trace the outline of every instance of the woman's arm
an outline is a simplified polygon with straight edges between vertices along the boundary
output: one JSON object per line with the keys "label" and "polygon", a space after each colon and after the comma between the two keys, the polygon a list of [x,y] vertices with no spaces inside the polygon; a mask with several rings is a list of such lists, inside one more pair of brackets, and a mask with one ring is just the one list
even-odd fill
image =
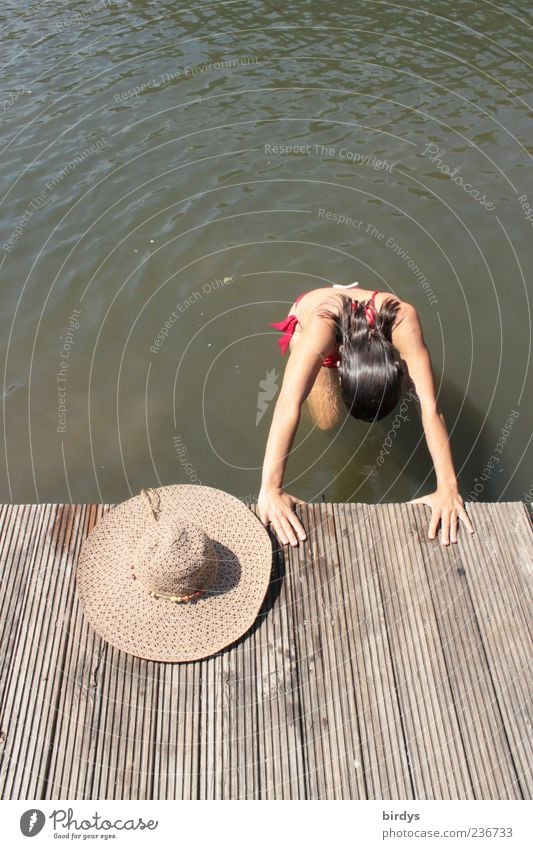
{"label": "woman's arm", "polygon": [[312,315],[307,322],[291,352],[285,370],[282,386],[275,408],[265,451],[261,488],[258,498],[258,508],[261,521],[266,525],[270,523],[282,544],[298,545],[298,539],[305,540],[305,531],[294,511],[294,504],[305,503],[283,491],[283,476],[300,417],[301,406],[312,388],[323,361],[335,343],[335,327],[331,321]]}
{"label": "woman's arm", "polygon": [[429,352],[425,344],[416,309],[410,304],[402,303],[400,314],[401,320],[393,332],[392,341],[407,365],[408,371],[420,403],[422,422],[428,448],[432,458],[436,474],[437,488],[434,493],[415,499],[410,503],[425,503],[431,507],[432,513],[429,529],[429,538],[434,539],[440,522],[442,531],[441,542],[446,545],[457,541],[457,522],[460,518],[472,534],[474,529],[464,507],[464,503],[459,491],[444,417],[437,404],[435,382]]}

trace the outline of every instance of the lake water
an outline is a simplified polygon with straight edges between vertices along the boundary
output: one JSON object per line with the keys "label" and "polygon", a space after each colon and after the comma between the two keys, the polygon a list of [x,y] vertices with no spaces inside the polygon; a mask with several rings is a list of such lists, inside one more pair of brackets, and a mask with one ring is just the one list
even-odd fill
{"label": "lake water", "polygon": [[[194,482],[221,488],[251,502],[257,497],[266,438],[285,364],[268,323],[282,319],[299,292],[338,281],[390,292],[416,305],[431,355],[464,498],[471,500],[531,500],[531,255],[533,212],[528,105],[531,101],[531,10],[518,3],[441,2],[401,5],[383,2],[199,3],[94,1],[90,4],[12,4],[0,14],[2,48],[1,235],[3,402],[2,501],[119,502],[145,486]],[[350,419],[331,433],[316,431],[304,411],[287,469],[285,488],[307,501],[403,501],[433,489],[432,466],[415,406],[407,400],[412,414],[396,428],[393,415],[373,426]]]}

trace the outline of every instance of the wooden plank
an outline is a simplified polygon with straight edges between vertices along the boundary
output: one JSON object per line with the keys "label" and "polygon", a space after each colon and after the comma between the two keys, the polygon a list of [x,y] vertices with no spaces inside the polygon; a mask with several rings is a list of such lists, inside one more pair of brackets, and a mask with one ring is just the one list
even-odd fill
{"label": "wooden plank", "polygon": [[197,717],[200,715],[201,705],[202,668],[200,664],[189,663],[179,666],[180,678],[186,682],[185,692],[186,696],[183,712],[184,716],[184,768],[183,772],[184,788],[184,798],[192,800],[199,798],[198,789],[200,769],[200,757],[199,734]]}
{"label": "wooden plank", "polygon": [[19,714],[17,702],[17,687],[22,685],[20,670],[20,643],[26,640],[24,621],[27,614],[27,599],[31,597],[31,584],[35,577],[32,573],[32,567],[43,531],[42,510],[35,510],[29,505],[5,505],[2,512],[3,518],[1,544],[1,576],[0,591],[2,618],[0,629],[2,651],[0,661],[1,676],[0,707],[1,724],[0,763],[0,792],[2,798],[12,798],[18,791],[13,785],[17,760],[17,726],[24,720]]}
{"label": "wooden plank", "polygon": [[[301,581],[303,577],[297,566],[302,562],[294,548],[286,547],[282,552],[285,572],[278,604],[279,618],[274,620],[275,630],[273,637],[278,650],[275,671],[274,686],[271,692],[271,699],[276,703],[278,712],[278,727],[284,730],[283,742],[286,754],[285,763],[280,758],[277,785],[282,788],[274,798],[287,799],[306,798],[309,771],[307,742],[304,735],[302,719],[304,712],[310,707],[302,701],[300,665],[301,661],[296,643],[287,637],[291,629],[298,621],[294,620],[295,606],[295,596],[294,589],[296,585],[293,575]],[[273,728],[274,758],[276,749],[276,727]]]}
{"label": "wooden plank", "polygon": [[256,658],[258,671],[255,682],[258,714],[257,757],[259,769],[260,798],[270,800],[288,800],[296,798],[306,798],[304,786],[306,768],[304,760],[304,743],[301,733],[301,704],[297,672],[298,661],[295,644],[291,637],[290,625],[292,602],[290,591],[292,574],[296,567],[294,552],[280,546],[273,537],[274,549],[276,558],[274,578],[267,595],[268,614],[264,616],[260,629],[256,634]]}
{"label": "wooden plank", "polygon": [[483,505],[482,513],[483,533],[487,527],[494,531],[497,547],[507,553],[510,566],[506,571],[506,578],[511,584],[513,588],[512,592],[513,604],[522,609],[521,619],[527,623],[531,622],[531,612],[533,597],[533,554],[527,540],[533,539],[533,529],[530,516],[525,505],[523,510],[518,509],[516,503],[500,502],[496,504],[489,504]]}
{"label": "wooden plank", "polygon": [[8,690],[11,700],[6,712],[6,720],[10,734],[10,746],[5,749],[11,761],[8,780],[3,789],[6,798],[41,798],[45,788],[49,756],[55,736],[58,700],[63,677],[63,662],[69,622],[65,612],[71,610],[75,586],[71,579],[73,563],[80,537],[78,531],[87,508],[79,506],[67,508],[57,505],[33,505],[37,522],[34,526],[36,547],[26,552],[24,567],[30,575],[16,627],[19,635],[12,665],[13,680]]}
{"label": "wooden plank", "polygon": [[0,657],[0,681],[10,674],[7,667],[11,668],[23,618],[25,599],[28,593],[28,586],[32,579],[32,569],[30,565],[35,560],[43,533],[42,510],[37,510],[31,505],[2,505],[2,524],[0,540],[0,607],[2,614],[0,625],[0,643],[2,650]]}
{"label": "wooden plank", "polygon": [[[477,532],[467,542],[468,555],[465,568],[476,617],[504,731],[517,776],[516,785],[500,787],[499,798],[515,798],[514,793],[518,791],[523,798],[532,798],[533,782],[531,776],[531,745],[530,740],[532,692],[530,670],[531,646],[530,622],[531,618],[531,605],[527,616],[523,577],[532,569],[532,552],[531,531],[523,511],[516,511],[516,524],[522,532],[518,534],[511,524],[500,523],[497,518],[499,504],[471,504],[470,509]],[[520,557],[515,556],[518,548]]]}
{"label": "wooden plank", "polygon": [[344,686],[346,682],[345,664],[349,661],[350,648],[346,633],[336,627],[332,615],[342,595],[344,584],[342,574],[343,568],[339,555],[332,514],[327,514],[325,505],[316,504],[309,507],[311,533],[316,539],[316,553],[312,562],[308,563],[303,584],[304,620],[315,624],[306,632],[312,641],[307,642],[309,652],[308,659],[312,659],[314,675],[310,682],[310,696],[312,700],[307,707],[316,713],[314,738],[307,738],[308,748],[312,744],[315,749],[314,759],[316,766],[316,798],[331,799],[343,798],[350,780],[353,748],[347,743],[345,723],[343,719]]}
{"label": "wooden plank", "polygon": [[380,581],[383,568],[379,558],[378,538],[372,536],[370,522],[372,508],[363,504],[333,504],[339,543],[342,548],[344,565],[343,586],[339,596],[344,602],[338,605],[338,616],[350,638],[350,667],[346,669],[346,694],[348,698],[353,694],[355,707],[347,700],[347,714],[357,718],[357,746],[354,750],[357,785],[351,787],[349,798],[390,799],[413,799],[413,789],[410,777],[402,719],[396,689]]}
{"label": "wooden plank", "polygon": [[[405,505],[408,509],[395,509],[396,505],[384,504],[375,506],[370,515],[372,538],[379,540],[379,554],[382,565],[382,595],[394,669],[396,686],[400,701],[415,799],[464,799],[473,797],[467,766],[457,746],[460,734],[457,716],[452,708],[452,694],[446,673],[435,614],[431,604],[431,590],[424,565],[421,538],[414,544],[408,521],[414,505]],[[419,511],[420,537],[426,532],[427,516]]]}
{"label": "wooden plank", "polygon": [[108,655],[108,663],[103,667],[102,688],[106,695],[95,739],[92,798],[148,799],[152,796],[155,714],[159,669],[156,663],[139,659],[113,648]]}
{"label": "wooden plank", "polygon": [[[161,669],[156,717],[155,740],[156,757],[154,763],[156,798],[197,799],[200,769],[199,741],[202,725],[204,721],[202,699],[202,663],[187,663],[185,664],[164,664]],[[218,662],[214,658],[209,661]]]}
{"label": "wooden plank", "polygon": [[[43,795],[44,799],[77,799],[90,798],[92,775],[91,751],[94,746],[94,736],[103,695],[101,682],[103,666],[109,647],[94,632],[83,615],[77,594],[75,594],[72,611],[65,611],[64,626],[69,634],[65,653],[64,672],[57,712],[57,725]],[[94,525],[110,507],[103,505],[94,505],[87,509],[80,531],[83,540]]]}
{"label": "wooden plank", "polygon": [[258,734],[257,715],[256,708],[257,698],[255,682],[257,676],[255,642],[261,639],[261,625],[264,619],[264,614],[260,612],[259,621],[241,641],[237,647],[236,657],[237,661],[237,698],[240,710],[236,716],[237,724],[233,734],[238,740],[238,782],[235,789],[236,795],[232,798],[241,799],[252,799],[257,798],[258,788],[258,747],[257,740]]}
{"label": "wooden plank", "polygon": [[315,595],[316,573],[319,567],[320,547],[316,514],[312,503],[300,508],[301,517],[307,534],[307,540],[304,546],[298,546],[296,552],[290,551],[295,564],[291,571],[292,607],[291,614],[294,630],[294,641],[298,662],[298,675],[301,703],[301,724],[305,750],[305,799],[320,799],[325,788],[322,779],[324,761],[328,754],[323,751],[321,725],[323,714],[321,679],[323,675],[320,653],[320,618],[313,604]]}
{"label": "wooden plank", "polygon": [[[320,622],[320,641],[315,652],[315,667],[319,713],[320,740],[322,753],[322,760],[317,778],[322,788],[320,799],[337,799],[342,792],[342,783],[347,781],[345,758],[346,752],[344,745],[339,749],[337,734],[339,692],[336,671],[335,641],[337,634],[331,626],[330,587],[336,600],[341,597],[342,587],[340,576],[341,568],[334,531],[331,524],[326,521],[325,504],[315,504],[310,506],[313,513],[319,558],[311,570],[307,569],[307,575],[315,580],[308,584],[308,592],[304,597],[308,611],[306,618]],[[346,643],[343,648],[348,649]]]}
{"label": "wooden plank", "polygon": [[[459,737],[447,741],[448,747],[455,746],[468,767],[471,787],[471,797],[476,799],[521,798],[515,770],[500,717],[496,693],[484,649],[469,588],[470,535],[459,529],[457,545],[445,548],[437,542],[428,540],[426,531],[429,511],[417,505],[407,505],[413,517],[410,527],[411,533],[417,535],[425,566],[446,669],[446,681],[452,693],[450,704],[455,706]],[[476,531],[482,532],[481,525]]]}
{"label": "wooden plank", "polygon": [[[80,606],[75,603],[64,662],[64,683],[58,709],[59,718],[55,745],[49,768],[47,796],[51,798],[109,798],[136,799],[151,798],[153,774],[152,762],[153,712],[152,697],[159,673],[159,665],[141,661],[109,646],[94,633],[84,618]],[[92,514],[86,524],[83,536],[87,534],[96,517]]]}
{"label": "wooden plank", "polygon": [[357,638],[358,624],[350,608],[354,598],[349,595],[354,588],[354,570],[349,551],[344,548],[348,535],[346,505],[322,504],[323,521],[322,530],[332,541],[331,554],[325,549],[326,559],[332,558],[335,566],[331,578],[327,579],[322,596],[318,600],[324,626],[329,637],[326,644],[328,654],[327,665],[331,679],[330,689],[333,709],[333,719],[330,730],[330,736],[334,735],[335,769],[337,776],[330,797],[336,799],[366,798],[367,794],[360,755],[361,747],[357,709],[356,691],[360,684],[353,676],[353,656],[362,650]]}
{"label": "wooden plank", "polygon": [[255,641],[261,638],[260,626],[264,617],[260,613],[260,618],[256,624],[232,649],[228,648],[224,653],[224,661],[227,662],[232,656],[235,660],[234,673],[234,683],[232,689],[232,709],[229,717],[228,738],[230,742],[230,754],[232,758],[229,787],[230,799],[243,799],[254,798],[257,788],[257,769],[258,765],[256,704],[255,669]]}
{"label": "wooden plank", "polygon": [[207,658],[202,664],[202,672],[201,713],[203,718],[202,727],[202,738],[199,742],[199,798],[208,800],[219,799],[223,798],[224,773],[228,763],[228,740],[224,739],[223,728],[223,718],[225,707],[225,691],[228,686],[226,676],[230,672],[223,667],[223,662],[220,656]]}

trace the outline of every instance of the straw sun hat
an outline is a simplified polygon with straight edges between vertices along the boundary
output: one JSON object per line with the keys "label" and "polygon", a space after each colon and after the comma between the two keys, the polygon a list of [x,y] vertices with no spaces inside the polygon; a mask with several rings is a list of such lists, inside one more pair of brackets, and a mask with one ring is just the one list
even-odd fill
{"label": "straw sun hat", "polygon": [[171,485],[141,492],[105,514],[83,543],[77,569],[77,586],[86,618],[100,636],[117,648],[144,659],[173,662],[192,661],[210,656],[239,639],[253,624],[263,603],[270,579],[272,560],[272,546],[266,529],[242,501],[220,490],[200,485]]}

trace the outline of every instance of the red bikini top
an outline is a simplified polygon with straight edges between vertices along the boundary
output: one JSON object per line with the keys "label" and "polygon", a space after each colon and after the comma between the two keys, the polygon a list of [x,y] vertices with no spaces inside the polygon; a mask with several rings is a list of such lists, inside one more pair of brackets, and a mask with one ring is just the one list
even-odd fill
{"label": "red bikini top", "polygon": [[[297,317],[293,314],[289,314],[286,318],[279,322],[270,324],[270,326],[284,333],[277,341],[282,353],[285,354],[288,348],[296,326],[299,322]],[[369,303],[365,308],[365,313],[369,326],[373,325],[375,321],[375,315],[377,311],[375,305],[375,297],[379,290],[375,290],[372,295]],[[338,354],[332,354],[325,358],[323,362],[323,366],[328,367],[336,367],[338,359]],[[297,303],[308,293],[301,293],[294,302]],[[352,309],[356,308],[358,301],[354,300],[352,304]]]}

